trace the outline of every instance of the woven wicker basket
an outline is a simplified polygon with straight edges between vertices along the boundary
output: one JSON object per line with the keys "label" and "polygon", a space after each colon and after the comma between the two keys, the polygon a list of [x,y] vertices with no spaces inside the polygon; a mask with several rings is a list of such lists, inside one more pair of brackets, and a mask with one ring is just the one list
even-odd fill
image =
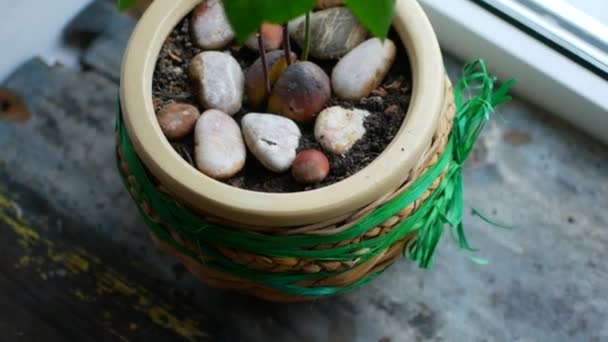
{"label": "woven wicker basket", "polygon": [[[151,82],[155,61],[163,41],[175,24],[197,4],[198,0],[156,0],[142,19],[127,48],[121,85],[121,103],[117,123],[117,155],[119,167],[127,188],[140,209],[150,229],[152,238],[162,250],[177,257],[193,274],[209,285],[237,291],[273,301],[299,301],[345,292],[362,286],[379,275],[401,255],[406,254],[425,267],[430,265],[435,247],[446,222],[456,229],[462,246],[466,246],[461,224],[462,200],[460,168],[489,113],[484,104],[500,104],[507,97],[505,88],[493,95],[493,83],[481,62],[470,68],[470,78],[457,86],[455,99],[451,83],[444,75],[440,51],[430,24],[415,0],[398,0],[394,25],[409,54],[414,82],[412,102],[402,129],[387,150],[365,169],[344,181],[319,190],[292,194],[264,194],[233,188],[210,179],[193,169],[176,154],[162,135],[155,118],[151,98]],[[485,81],[480,101],[463,103],[460,94],[470,81]]]}

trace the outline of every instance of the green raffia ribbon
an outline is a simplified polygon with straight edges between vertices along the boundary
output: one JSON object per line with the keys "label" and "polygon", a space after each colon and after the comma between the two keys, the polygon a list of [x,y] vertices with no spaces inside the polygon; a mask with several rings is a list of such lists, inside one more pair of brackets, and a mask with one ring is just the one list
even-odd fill
{"label": "green raffia ribbon", "polygon": [[[384,270],[369,275],[347,287],[305,287],[296,284],[301,281],[317,280],[336,275],[344,271],[327,271],[311,274],[292,272],[275,273],[253,270],[233,262],[217,251],[218,246],[271,257],[287,257],[309,259],[319,261],[348,261],[357,259],[360,265],[389,248],[408,234],[417,231],[417,236],[412,246],[403,252],[425,269],[431,266],[435,249],[442,235],[445,225],[449,226],[453,237],[462,249],[472,250],[466,238],[462,222],[463,214],[463,198],[462,167],[482,129],[495,107],[510,100],[507,93],[514,81],[506,82],[494,93],[495,79],[489,75],[482,60],[465,65],[463,78],[455,87],[455,102],[457,110],[453,129],[446,149],[436,164],[429,169],[405,192],[376,210],[345,231],[329,236],[311,236],[307,235],[279,236],[237,230],[212,224],[176,203],[173,199],[158,191],[151,181],[136,154],[123,124],[119,106],[117,129],[124,158],[137,183],[134,190],[162,220],[174,229],[182,239],[191,243],[201,254],[194,253],[178,243],[164,227],[154,222],[140,209],[147,224],[155,235],[183,253],[208,266],[237,277],[259,283],[281,292],[302,296],[322,296],[342,293],[362,286],[380,275]],[[385,235],[345,246],[319,250],[313,247],[355,239],[385,221],[418,199],[445,170],[445,175],[440,185],[422,205],[408,218]]]}

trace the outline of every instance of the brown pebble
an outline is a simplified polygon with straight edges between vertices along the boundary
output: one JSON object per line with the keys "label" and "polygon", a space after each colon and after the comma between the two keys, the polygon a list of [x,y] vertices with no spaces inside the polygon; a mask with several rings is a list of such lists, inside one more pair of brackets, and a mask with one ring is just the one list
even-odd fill
{"label": "brown pebble", "polygon": [[[261,31],[263,39],[264,45],[266,51],[277,50],[282,46],[283,40],[283,26],[281,25],[264,23],[261,27]],[[255,51],[259,51],[258,39],[256,34],[253,34],[245,43],[246,46]]]}
{"label": "brown pebble", "polygon": [[[259,108],[264,102],[270,94],[266,93],[265,85],[264,70],[261,58],[258,58],[252,66],[246,71],[245,78],[245,89],[250,105],[255,108]],[[270,86],[272,87],[287,68],[288,66],[284,56],[284,52],[276,50],[266,54],[267,75],[269,79]],[[297,56],[292,51],[291,56],[291,63],[293,63],[297,60]]]}
{"label": "brown pebble", "polygon": [[331,91],[330,80],[326,73],[318,66],[311,62],[304,61],[291,64],[279,78],[276,83],[268,102],[268,112],[281,114],[297,122],[310,122],[325,105],[331,96]]}
{"label": "brown pebble", "polygon": [[196,122],[200,115],[200,113],[197,108],[191,105],[182,103],[170,103],[162,108],[157,114],[157,118],[162,131],[169,140],[173,140],[182,138],[192,132],[195,126]]}
{"label": "brown pebble", "polygon": [[396,105],[391,105],[384,111],[384,115],[388,117],[394,115],[398,113],[399,109],[400,108]]}
{"label": "brown pebble", "polygon": [[328,175],[330,170],[330,166],[328,158],[319,150],[311,149],[300,152],[297,156],[292,166],[292,175],[297,182],[303,184],[313,184],[318,183],[325,179]]}

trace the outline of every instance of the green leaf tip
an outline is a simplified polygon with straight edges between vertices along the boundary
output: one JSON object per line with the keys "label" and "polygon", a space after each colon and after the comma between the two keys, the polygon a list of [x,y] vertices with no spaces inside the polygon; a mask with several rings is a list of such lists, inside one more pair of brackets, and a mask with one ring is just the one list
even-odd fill
{"label": "green leaf tip", "polygon": [[[224,9],[237,39],[241,44],[265,22],[277,24],[283,24],[313,10],[317,0],[223,0]],[[352,11],[359,20],[373,35],[382,39],[386,38],[392,21],[396,0],[344,0],[345,5]],[[120,11],[124,11],[133,6],[138,0],[118,0],[117,4]]]}
{"label": "green leaf tip", "polygon": [[131,7],[135,4],[137,0],[118,0],[118,7],[119,11],[124,11]]}
{"label": "green leaf tip", "polygon": [[238,41],[242,43],[252,34],[256,32],[261,25],[265,22],[276,24],[284,24],[295,18],[312,10],[317,0],[223,0],[225,11],[236,37]]}
{"label": "green leaf tip", "polygon": [[394,13],[396,0],[376,0],[372,1],[368,0],[344,0],[346,5],[355,15],[364,26],[375,36],[382,39],[387,37],[391,24]]}

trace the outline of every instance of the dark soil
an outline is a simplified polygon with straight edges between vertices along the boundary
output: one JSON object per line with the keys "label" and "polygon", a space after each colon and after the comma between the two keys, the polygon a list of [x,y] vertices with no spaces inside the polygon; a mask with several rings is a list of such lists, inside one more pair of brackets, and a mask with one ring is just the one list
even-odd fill
{"label": "dark soil", "polygon": [[[277,174],[267,170],[250,154],[243,170],[225,183],[241,188],[257,191],[282,193],[304,191],[324,187],[340,181],[358,172],[377,158],[392,141],[399,130],[405,117],[410,100],[411,78],[409,61],[397,35],[393,31],[389,37],[398,45],[397,58],[382,86],[369,97],[358,101],[344,101],[334,97],[327,103],[326,107],[338,105],[348,108],[356,108],[368,110],[372,115],[367,118],[365,124],[367,131],[365,136],[344,156],[327,155],[331,165],[330,175],[322,182],[318,184],[305,186],[296,183],[289,172],[282,174]],[[170,102],[185,102],[197,106],[202,113],[204,109],[199,106],[193,94],[193,88],[187,74],[189,60],[202,51],[191,42],[188,19],[184,19],[169,36],[162,48],[154,75],[153,86],[154,105],[156,110]],[[245,47],[231,46],[229,50],[245,71],[260,56],[256,53]],[[323,150],[314,138],[314,123],[299,125],[302,132],[299,151],[312,148]],[[171,144],[191,165],[194,145],[193,137],[191,136]],[[310,59],[321,66],[329,76],[336,61],[321,61]],[[242,110],[233,117],[238,123],[245,114],[255,111],[249,109],[245,100]],[[295,52],[299,53],[296,45],[292,43]]]}

